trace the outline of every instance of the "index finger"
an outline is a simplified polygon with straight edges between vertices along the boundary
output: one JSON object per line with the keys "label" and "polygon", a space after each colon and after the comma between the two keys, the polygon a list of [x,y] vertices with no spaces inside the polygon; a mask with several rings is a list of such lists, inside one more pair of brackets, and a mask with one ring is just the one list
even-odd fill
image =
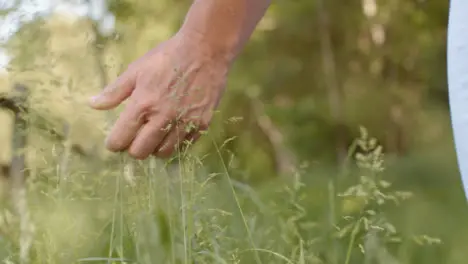
{"label": "index finger", "polygon": [[111,151],[115,152],[125,150],[129,146],[136,136],[139,130],[147,121],[149,113],[149,108],[143,107],[139,103],[134,100],[130,100],[129,103],[119,117],[112,128],[106,140],[106,147]]}

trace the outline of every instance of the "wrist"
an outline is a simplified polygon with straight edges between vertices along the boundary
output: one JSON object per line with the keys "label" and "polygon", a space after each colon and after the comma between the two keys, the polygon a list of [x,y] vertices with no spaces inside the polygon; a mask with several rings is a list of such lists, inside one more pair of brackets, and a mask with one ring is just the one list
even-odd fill
{"label": "wrist", "polygon": [[214,39],[210,37],[206,34],[192,28],[187,28],[183,27],[176,33],[180,38],[183,43],[188,44],[193,47],[196,51],[209,58],[215,60],[231,65],[234,61],[237,55],[235,45],[230,43],[234,42],[227,39],[218,38]]}

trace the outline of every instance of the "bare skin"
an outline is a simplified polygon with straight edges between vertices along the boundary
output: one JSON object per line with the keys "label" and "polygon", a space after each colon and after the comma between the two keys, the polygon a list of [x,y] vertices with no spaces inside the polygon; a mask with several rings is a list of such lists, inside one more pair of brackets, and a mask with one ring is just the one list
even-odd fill
{"label": "bare skin", "polygon": [[162,43],[128,66],[127,70],[119,76],[115,82],[108,85],[99,95],[92,98],[89,103],[92,108],[99,110],[110,110],[128,99],[128,104],[117,120],[106,140],[106,147],[113,152],[126,151],[135,159],[145,159],[152,154],[161,158],[171,157],[177,149],[183,147],[183,142],[189,141],[194,142],[200,137],[200,133],[209,127],[213,114],[224,92],[227,76],[233,62],[248,40],[256,26],[270,4],[270,0],[194,0],[181,29],[170,39]]}

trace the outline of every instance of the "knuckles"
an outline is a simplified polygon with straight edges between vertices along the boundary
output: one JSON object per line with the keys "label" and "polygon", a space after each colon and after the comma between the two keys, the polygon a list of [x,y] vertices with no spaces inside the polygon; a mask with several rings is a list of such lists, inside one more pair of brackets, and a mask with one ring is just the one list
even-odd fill
{"label": "knuckles", "polygon": [[157,102],[150,100],[144,99],[142,100],[138,100],[135,104],[136,111],[141,114],[148,114],[154,111],[154,110],[156,103]]}

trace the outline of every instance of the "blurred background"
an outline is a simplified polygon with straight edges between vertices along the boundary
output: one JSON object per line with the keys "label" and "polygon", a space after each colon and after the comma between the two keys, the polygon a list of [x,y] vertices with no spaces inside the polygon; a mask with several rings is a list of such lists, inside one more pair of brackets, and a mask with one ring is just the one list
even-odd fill
{"label": "blurred background", "polygon": [[[446,44],[448,1],[433,0],[357,1],[319,0],[275,0],[230,73],[228,87],[208,136],[193,147],[188,156],[168,162],[156,160],[139,162],[106,152],[102,143],[107,129],[119,112],[97,112],[86,107],[86,100],[119,75],[132,62],[177,31],[190,5],[191,0],[69,0],[0,0],[0,65],[0,92],[6,99],[19,83],[28,88],[28,142],[22,146],[15,145],[14,115],[6,109],[0,111],[0,163],[6,201],[0,222],[0,255],[6,264],[27,259],[33,263],[75,263],[78,259],[110,264],[111,256],[117,264],[123,258],[147,263],[466,263],[468,236],[468,211],[457,166],[450,123],[446,74]],[[20,206],[9,182],[15,174],[12,158],[15,150],[25,146],[26,160],[21,175],[27,174],[28,206]],[[362,144],[354,145],[363,126],[375,140],[368,149]],[[381,145],[384,157],[377,155],[374,144]],[[363,153],[364,158],[355,158],[355,153]]]}

